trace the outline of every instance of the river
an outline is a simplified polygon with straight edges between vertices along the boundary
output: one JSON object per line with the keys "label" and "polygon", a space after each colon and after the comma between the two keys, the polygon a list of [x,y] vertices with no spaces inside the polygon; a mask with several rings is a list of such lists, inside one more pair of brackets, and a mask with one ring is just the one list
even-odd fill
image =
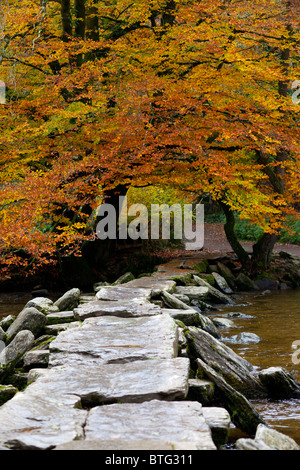
{"label": "river", "polygon": [[[263,295],[259,294],[249,294],[241,296],[234,306],[218,308],[218,312],[211,312],[212,316],[229,318],[234,322],[234,326],[229,328],[222,328],[222,340],[237,353],[259,369],[257,370],[280,366],[292,373],[296,379],[300,382],[300,290],[285,290]],[[293,438],[300,446],[300,399],[279,400],[273,401],[266,399],[262,400],[251,400],[252,404],[266,422],[279,431]],[[251,332],[262,338],[258,343],[240,344],[233,343],[231,338],[242,332]],[[299,341],[299,345],[293,350],[294,341]],[[242,316],[235,316],[240,312]]]}
{"label": "river", "polygon": [[[215,317],[228,317],[234,322],[234,326],[229,328],[222,328],[222,340],[236,352],[259,369],[263,369],[273,366],[280,366],[292,373],[300,383],[300,376],[300,356],[295,355],[296,351],[291,348],[294,341],[299,341],[298,349],[300,353],[300,290],[287,290],[285,291],[278,291],[263,295],[259,294],[247,294],[239,296],[234,306],[218,306],[218,311],[212,311],[209,315]],[[300,446],[300,399],[282,400],[274,401],[266,400],[250,401],[265,421],[279,431],[293,438]],[[0,293],[0,318],[10,314],[17,315],[32,296],[17,292],[6,294]],[[253,332],[261,338],[261,342],[248,344],[236,344],[231,342],[231,337],[241,332]],[[54,300],[60,296],[56,293],[52,293],[48,296]],[[237,312],[244,316],[236,316]]]}

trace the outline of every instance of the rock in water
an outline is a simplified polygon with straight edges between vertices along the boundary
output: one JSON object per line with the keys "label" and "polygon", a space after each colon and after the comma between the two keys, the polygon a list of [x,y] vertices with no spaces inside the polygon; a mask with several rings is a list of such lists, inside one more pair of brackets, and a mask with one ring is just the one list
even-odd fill
{"label": "rock in water", "polygon": [[194,327],[188,327],[183,331],[187,340],[187,346],[188,354],[193,361],[199,358],[210,366],[228,382],[233,388],[247,397],[252,398],[260,396],[266,396],[266,392],[260,383],[252,373],[253,366],[245,360],[239,356],[231,349],[220,341],[205,331]]}
{"label": "rock in water", "polygon": [[233,294],[233,292],[232,290],[227,283],[224,277],[219,274],[215,272],[212,273],[217,285],[221,290],[223,292],[226,294]]}
{"label": "rock in water", "polygon": [[31,331],[27,330],[23,330],[18,332],[10,344],[3,349],[0,354],[0,382],[8,375],[12,373],[15,367],[22,357],[32,346],[34,342],[34,337]]}
{"label": "rock in water", "polygon": [[10,342],[21,330],[28,330],[32,332],[35,337],[41,332],[46,322],[46,316],[41,312],[34,307],[29,307],[22,310],[15,320],[7,330],[7,336]]}
{"label": "rock in water", "polygon": [[264,370],[259,373],[259,377],[261,381],[264,385],[267,390],[270,397],[278,399],[293,398],[300,398],[300,385],[294,377],[287,371],[283,368],[279,367],[271,367]]}
{"label": "rock in water", "polygon": [[232,421],[237,427],[251,436],[255,434],[258,424],[264,423],[260,416],[243,394],[240,393],[228,384],[221,375],[215,372],[213,368],[200,359],[197,359],[197,363],[200,371],[202,371],[215,385],[215,392],[218,397],[218,399],[229,412],[231,416]]}
{"label": "rock in water", "polygon": [[205,287],[207,287],[209,291],[209,295],[215,299],[219,302],[227,304],[232,304],[234,303],[231,298],[217,289],[212,286],[203,279],[198,276],[194,275],[194,279],[197,283],[199,285]]}
{"label": "rock in water", "polygon": [[78,306],[80,297],[80,290],[77,288],[73,288],[68,291],[53,304],[58,307],[60,311],[64,311],[71,310],[76,307]]}
{"label": "rock in water", "polygon": [[275,430],[268,427],[263,424],[259,424],[256,431],[255,438],[253,439],[248,439],[242,438],[237,440],[235,446],[239,450],[300,450],[299,445],[291,438]]}

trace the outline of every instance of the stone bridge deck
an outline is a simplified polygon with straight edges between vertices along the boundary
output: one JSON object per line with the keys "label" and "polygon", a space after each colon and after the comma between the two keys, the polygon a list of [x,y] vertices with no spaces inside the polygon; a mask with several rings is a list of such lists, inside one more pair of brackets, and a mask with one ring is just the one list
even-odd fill
{"label": "stone bridge deck", "polygon": [[149,302],[151,293],[161,290],[169,291],[175,285],[174,281],[166,280],[167,273],[162,271],[153,277],[139,279],[120,286],[102,288],[98,296],[82,303],[74,310],[75,320],[50,343],[49,367],[45,369],[31,369],[30,375],[31,382],[23,392],[19,392],[0,408],[0,442],[3,448],[7,446],[12,449],[126,449],[213,450],[217,448],[212,436],[212,429],[217,426],[229,427],[230,421],[229,414],[225,409],[204,407],[199,402],[188,400],[190,364],[188,357],[178,357],[178,347],[179,329],[176,322],[166,309]]}

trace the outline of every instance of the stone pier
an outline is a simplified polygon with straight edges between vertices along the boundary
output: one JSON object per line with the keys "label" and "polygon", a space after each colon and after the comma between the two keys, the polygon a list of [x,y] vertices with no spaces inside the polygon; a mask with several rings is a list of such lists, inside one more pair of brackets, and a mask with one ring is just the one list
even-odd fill
{"label": "stone pier", "polygon": [[[123,449],[216,450],[218,446],[213,437],[216,430],[225,430],[225,436],[231,423],[229,413],[223,408],[207,408],[197,401],[189,399],[190,359],[179,355],[179,328],[173,310],[165,308],[149,300],[163,292],[172,293],[177,283],[162,272],[161,276],[145,277],[119,285],[99,287],[93,296],[85,298],[73,309],[58,313],[54,303],[47,316],[48,333],[58,326],[55,339],[50,342],[47,368],[30,368],[28,378],[29,385],[0,407],[0,444],[2,448],[47,450],[54,449]],[[68,318],[68,322],[51,325],[54,316]],[[178,315],[196,314],[196,310],[177,310]],[[33,301],[29,308],[38,307]]]}
{"label": "stone pier", "polygon": [[5,346],[0,353],[0,450],[188,450],[218,450],[227,445],[231,427],[249,437],[230,443],[230,448],[245,450],[300,450],[300,446],[292,439],[268,427],[251,404],[251,398],[273,398],[274,388],[282,390],[283,396],[299,397],[300,385],[284,371],[273,367],[257,374],[254,366],[238,355],[222,341],[221,328],[224,323],[210,314],[219,304],[234,305],[236,292],[227,285],[232,279],[218,259],[200,259],[175,260],[159,267],[154,274],[136,279],[129,273],[112,284],[98,283],[94,285],[94,292],[84,295],[76,288],[71,289],[54,302],[48,298],[39,297],[31,299],[15,319],[9,315],[0,321],[0,337]]}

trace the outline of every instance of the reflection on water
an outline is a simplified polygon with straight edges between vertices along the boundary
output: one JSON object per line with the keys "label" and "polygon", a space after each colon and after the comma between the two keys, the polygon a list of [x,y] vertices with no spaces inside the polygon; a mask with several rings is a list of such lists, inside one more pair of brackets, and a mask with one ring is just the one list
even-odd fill
{"label": "reflection on water", "polygon": [[[286,290],[264,295],[251,294],[241,297],[233,307],[226,306],[217,312],[213,312],[213,316],[229,318],[234,322],[234,327],[221,329],[224,342],[232,336],[242,332],[250,332],[258,335],[261,339],[259,343],[243,344],[234,344],[228,341],[228,346],[259,369],[265,369],[271,367],[283,367],[294,375],[296,379],[300,382],[300,363],[296,359],[292,345],[293,341],[300,341],[300,290]],[[253,405],[265,421],[281,432],[292,437],[300,444],[300,399],[272,401],[266,400],[252,401]],[[232,312],[246,314],[242,316],[233,316]]]}
{"label": "reflection on water", "polygon": [[16,292],[14,293],[0,293],[0,319],[8,315],[12,315],[16,316],[24,307],[27,302],[32,299],[32,295],[21,292]]}
{"label": "reflection on water", "polygon": [[[17,316],[21,311],[29,300],[32,300],[33,296],[29,293],[19,292],[14,292],[10,293],[0,293],[0,319],[8,315],[12,315]],[[51,300],[56,301],[61,294],[51,292],[48,296]]]}

